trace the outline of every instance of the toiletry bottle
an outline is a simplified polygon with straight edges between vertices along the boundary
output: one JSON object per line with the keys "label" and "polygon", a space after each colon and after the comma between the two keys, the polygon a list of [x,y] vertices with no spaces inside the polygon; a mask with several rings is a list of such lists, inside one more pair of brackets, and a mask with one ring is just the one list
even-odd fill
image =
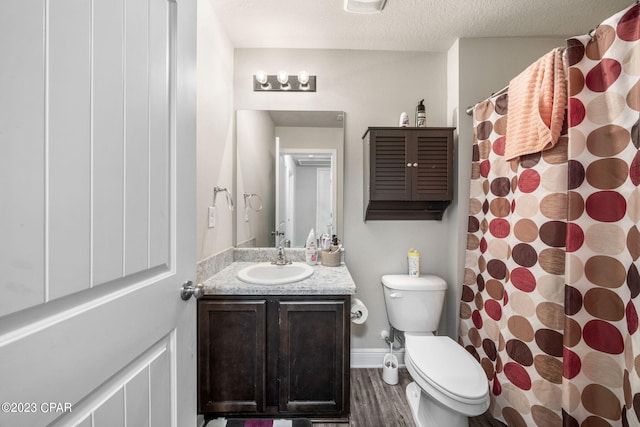
{"label": "toiletry bottle", "polygon": [[412,247],[408,253],[408,272],[410,277],[420,277],[420,253]]}
{"label": "toiletry bottle", "polygon": [[407,113],[406,112],[402,112],[401,117],[400,115],[399,126],[402,127],[409,127],[409,118]]}
{"label": "toiletry bottle", "polygon": [[423,103],[424,99],[420,101],[420,102],[416,108],[416,117],[415,126],[418,127],[426,127],[426,112],[425,107]]}
{"label": "toiletry bottle", "polygon": [[317,248],[317,243],[314,231],[312,227],[308,236],[305,247],[305,256],[307,264],[312,265],[317,264],[317,259],[318,255]]}

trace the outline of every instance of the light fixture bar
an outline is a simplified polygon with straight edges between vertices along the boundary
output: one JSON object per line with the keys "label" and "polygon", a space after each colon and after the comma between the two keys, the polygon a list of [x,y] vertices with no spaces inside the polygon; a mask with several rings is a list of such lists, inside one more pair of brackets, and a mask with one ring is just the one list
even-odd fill
{"label": "light fixture bar", "polygon": [[278,80],[277,75],[261,75],[257,74],[253,76],[253,90],[260,92],[316,92],[316,76],[305,74],[303,77],[303,82],[307,77],[309,81],[305,84],[299,80],[298,75],[289,75],[287,83],[283,84]]}

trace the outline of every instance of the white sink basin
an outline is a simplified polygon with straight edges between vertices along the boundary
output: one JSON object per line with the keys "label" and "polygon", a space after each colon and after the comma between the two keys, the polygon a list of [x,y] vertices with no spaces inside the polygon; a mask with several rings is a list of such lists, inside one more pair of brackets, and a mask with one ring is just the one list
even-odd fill
{"label": "white sink basin", "polygon": [[275,285],[291,283],[300,281],[310,277],[313,273],[313,268],[308,264],[300,262],[295,262],[285,265],[276,265],[269,262],[264,262],[251,265],[240,270],[237,274],[238,279],[244,282],[263,285]]}

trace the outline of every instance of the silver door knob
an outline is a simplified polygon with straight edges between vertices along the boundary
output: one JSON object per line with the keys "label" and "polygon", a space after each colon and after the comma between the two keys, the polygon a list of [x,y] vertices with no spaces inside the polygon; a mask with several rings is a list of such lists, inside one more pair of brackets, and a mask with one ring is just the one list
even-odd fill
{"label": "silver door knob", "polygon": [[194,286],[192,281],[187,281],[183,283],[180,293],[181,298],[186,301],[190,299],[193,294],[197,300],[204,295],[204,289],[202,284],[198,284]]}

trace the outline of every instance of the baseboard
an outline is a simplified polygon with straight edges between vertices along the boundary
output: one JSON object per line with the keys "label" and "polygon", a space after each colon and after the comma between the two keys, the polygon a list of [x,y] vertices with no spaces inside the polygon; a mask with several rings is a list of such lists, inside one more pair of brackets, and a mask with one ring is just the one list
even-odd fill
{"label": "baseboard", "polygon": [[[351,349],[351,368],[382,368],[384,356],[389,353],[389,348],[360,348],[360,349]],[[404,360],[404,349],[394,350],[393,354],[397,357],[399,366],[403,367],[405,365]]]}

